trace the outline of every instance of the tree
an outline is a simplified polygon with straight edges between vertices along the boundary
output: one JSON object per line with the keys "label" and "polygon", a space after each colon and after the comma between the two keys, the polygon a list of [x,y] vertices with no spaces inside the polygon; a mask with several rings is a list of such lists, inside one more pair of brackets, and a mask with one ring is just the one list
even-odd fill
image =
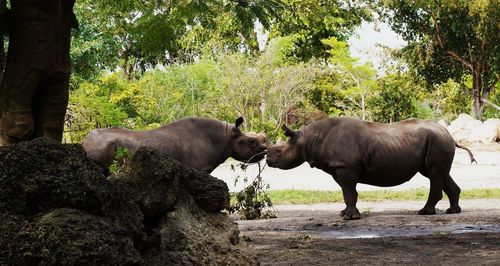
{"label": "tree", "polygon": [[370,20],[371,14],[367,7],[358,1],[320,0],[282,0],[284,8],[280,10],[278,18],[271,27],[270,38],[281,36],[294,36],[296,43],[296,47],[293,54],[305,62],[313,57],[324,59],[328,58],[327,47],[320,41],[335,36],[338,40],[345,41],[351,36],[356,26],[360,25],[363,20]]}
{"label": "tree", "polygon": [[72,65],[72,88],[76,87],[83,82],[96,81],[100,75],[104,70],[115,70],[119,63],[119,56],[118,52],[121,48],[121,44],[116,36],[105,33],[106,25],[111,22],[96,19],[97,10],[91,9],[84,1],[80,1],[75,4],[74,11],[80,21],[78,29],[72,32],[72,39],[70,52]]}
{"label": "tree", "polygon": [[[358,59],[351,56],[346,42],[340,41],[333,37],[321,41],[329,48],[328,52],[330,55],[329,60],[335,71],[346,76],[344,79],[345,84],[347,88],[344,92],[345,98],[362,110],[361,119],[366,120],[367,116],[367,97],[371,89],[374,85],[375,71],[370,63],[359,64]],[[359,101],[357,100],[359,96]]]}
{"label": "tree", "polygon": [[482,119],[485,105],[489,103],[497,108],[495,104],[489,102],[488,98],[496,86],[500,77],[499,71],[500,65],[500,32],[498,26],[500,19],[500,0],[444,0],[440,1],[432,0],[386,0],[384,1],[375,1],[375,7],[385,20],[389,22],[393,30],[400,34],[409,44],[404,49],[405,54],[416,74],[424,78],[431,84],[443,82],[450,78],[459,82],[465,74],[470,74],[472,78],[471,94],[472,98],[472,113],[477,119]]}
{"label": "tree", "polygon": [[276,38],[271,41],[267,50],[259,56],[255,58],[235,53],[221,58],[217,63],[217,67],[214,76],[215,82],[218,86],[218,91],[214,95],[221,109],[216,117],[220,117],[222,114],[235,116],[240,115],[247,119],[244,126],[246,130],[265,130],[271,137],[275,137],[278,133],[288,110],[292,108],[303,108],[307,103],[306,92],[311,89],[319,69],[312,63],[303,63],[291,64],[287,57],[294,48],[291,38]]}
{"label": "tree", "polygon": [[[393,73],[376,80],[376,92],[374,97],[370,98],[368,104],[372,110],[373,116],[373,120],[377,122],[390,123],[400,121],[411,117],[424,118],[429,118],[421,106],[426,104],[423,100],[424,96],[427,96],[423,87],[417,82],[413,80],[411,76],[405,73]],[[430,108],[429,106],[427,111],[430,112]]]}
{"label": "tree", "polygon": [[55,141],[61,141],[63,132],[65,115],[68,102],[68,90],[71,68],[69,53],[72,27],[77,27],[76,18],[72,10],[75,0],[47,0],[42,3],[38,1],[28,1],[12,0],[9,21],[9,44],[5,72],[0,87],[0,144],[9,144],[40,137],[46,137]]}
{"label": "tree", "polygon": [[3,74],[6,62],[6,56],[4,46],[4,35],[7,35],[8,31],[7,27],[6,10],[7,12],[6,5],[6,0],[0,0],[0,83],[3,78]]}
{"label": "tree", "polygon": [[147,69],[153,68],[156,64],[168,65],[174,63],[190,62],[201,55],[206,50],[222,52],[222,50],[237,51],[243,50],[253,52],[257,44],[254,23],[258,20],[266,29],[276,16],[276,12],[280,7],[280,0],[202,1],[155,1],[151,0],[99,1],[82,0],[82,6],[86,6],[87,12],[93,13],[94,20],[105,26],[103,30],[104,34],[115,36],[122,45],[119,51],[121,62],[121,67],[128,77],[132,78],[135,72],[143,72]]}

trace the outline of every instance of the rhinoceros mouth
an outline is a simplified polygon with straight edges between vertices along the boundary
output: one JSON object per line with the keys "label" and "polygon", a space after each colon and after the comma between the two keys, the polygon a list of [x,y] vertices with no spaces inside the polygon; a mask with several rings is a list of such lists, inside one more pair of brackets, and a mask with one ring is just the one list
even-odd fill
{"label": "rhinoceros mouth", "polygon": [[264,150],[254,155],[247,160],[247,163],[255,163],[261,161],[265,156],[267,152],[267,150]]}
{"label": "rhinoceros mouth", "polygon": [[269,160],[268,158],[266,161],[266,164],[271,167],[274,167],[275,165],[275,163],[274,162]]}

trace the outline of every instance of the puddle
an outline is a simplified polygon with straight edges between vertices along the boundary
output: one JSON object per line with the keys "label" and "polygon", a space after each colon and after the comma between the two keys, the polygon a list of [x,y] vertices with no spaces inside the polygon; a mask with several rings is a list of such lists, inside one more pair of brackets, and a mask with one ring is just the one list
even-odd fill
{"label": "puddle", "polygon": [[314,232],[323,237],[331,238],[344,239],[373,238],[392,237],[408,237],[427,236],[431,235],[438,236],[442,236],[452,234],[475,233],[500,233],[500,225],[496,224],[477,225],[471,224],[457,224],[453,225],[442,225],[414,227],[384,228],[379,227],[361,228],[356,228],[352,230],[338,230],[318,231]]}

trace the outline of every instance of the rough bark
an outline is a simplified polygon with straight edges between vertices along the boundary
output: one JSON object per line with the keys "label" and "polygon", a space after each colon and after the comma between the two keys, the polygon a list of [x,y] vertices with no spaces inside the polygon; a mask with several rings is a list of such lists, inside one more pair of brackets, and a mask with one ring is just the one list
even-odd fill
{"label": "rough bark", "polygon": [[482,74],[479,68],[474,68],[472,72],[473,81],[472,90],[472,113],[475,119],[482,120],[483,118],[484,107],[484,103],[482,95],[484,91],[483,84]]}
{"label": "rough bark", "polygon": [[45,137],[61,142],[64,124],[64,120],[68,99],[68,93],[69,79],[71,68],[69,52],[71,27],[78,26],[72,10],[75,0],[11,0],[11,11],[9,17],[9,43],[6,66],[0,89],[0,144],[8,144],[40,137]]}
{"label": "rough bark", "polygon": [[5,29],[6,31],[6,0],[0,0],[0,52],[0,84],[1,84],[3,77],[3,73],[5,68],[6,60],[6,56],[4,46],[4,35],[6,34]]}

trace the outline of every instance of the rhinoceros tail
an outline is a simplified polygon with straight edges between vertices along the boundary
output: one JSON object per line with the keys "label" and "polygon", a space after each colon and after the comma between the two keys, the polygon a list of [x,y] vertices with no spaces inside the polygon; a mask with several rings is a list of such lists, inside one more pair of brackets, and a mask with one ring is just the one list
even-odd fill
{"label": "rhinoceros tail", "polygon": [[456,142],[455,141],[455,146],[458,148],[463,149],[467,151],[470,157],[471,161],[471,163],[475,162],[477,165],[477,162],[473,156],[472,152],[466,147],[461,145]]}

